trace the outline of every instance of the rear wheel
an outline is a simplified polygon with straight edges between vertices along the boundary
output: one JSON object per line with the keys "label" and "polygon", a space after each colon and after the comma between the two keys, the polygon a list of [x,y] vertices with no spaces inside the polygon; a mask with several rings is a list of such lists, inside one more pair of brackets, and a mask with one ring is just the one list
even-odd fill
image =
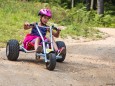
{"label": "rear wheel", "polygon": [[66,46],[64,42],[62,41],[57,41],[56,43],[58,47],[58,49],[62,48],[63,46],[65,49],[65,53],[64,53],[61,55],[62,57],[63,58],[57,59],[57,62],[63,62],[65,60],[66,56]]}
{"label": "rear wheel", "polygon": [[7,42],[6,51],[6,55],[8,59],[8,60],[15,61],[18,59],[19,53],[19,45],[18,41],[13,39],[14,40],[10,40]]}
{"label": "rear wheel", "polygon": [[55,69],[56,63],[56,57],[55,53],[49,53],[47,56],[48,61],[49,60],[46,64],[46,68],[51,71]]}

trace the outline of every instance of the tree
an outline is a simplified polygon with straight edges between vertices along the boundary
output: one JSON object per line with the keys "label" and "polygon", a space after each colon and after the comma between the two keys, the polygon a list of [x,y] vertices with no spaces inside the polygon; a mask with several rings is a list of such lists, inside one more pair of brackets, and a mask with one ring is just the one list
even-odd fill
{"label": "tree", "polygon": [[74,0],[71,0],[71,8],[75,7],[74,6]]}
{"label": "tree", "polygon": [[85,0],[86,2],[86,8],[88,12],[90,9],[96,10],[97,8],[96,9],[97,4],[97,0]]}
{"label": "tree", "polygon": [[91,0],[91,9],[93,9],[94,1],[95,0]]}
{"label": "tree", "polygon": [[104,0],[97,0],[97,9],[98,7],[97,12],[99,14],[104,14]]}

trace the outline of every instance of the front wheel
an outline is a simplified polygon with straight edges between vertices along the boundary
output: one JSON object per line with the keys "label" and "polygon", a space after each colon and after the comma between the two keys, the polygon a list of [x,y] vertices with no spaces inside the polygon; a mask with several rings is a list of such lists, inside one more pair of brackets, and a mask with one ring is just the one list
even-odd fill
{"label": "front wheel", "polygon": [[55,53],[49,53],[47,56],[48,61],[49,60],[46,64],[46,68],[51,71],[53,71],[55,69],[56,63],[56,57]]}
{"label": "front wheel", "polygon": [[8,60],[15,61],[18,59],[19,53],[19,44],[17,40],[11,39],[13,40],[9,40],[7,43],[6,50],[6,55],[8,59]]}

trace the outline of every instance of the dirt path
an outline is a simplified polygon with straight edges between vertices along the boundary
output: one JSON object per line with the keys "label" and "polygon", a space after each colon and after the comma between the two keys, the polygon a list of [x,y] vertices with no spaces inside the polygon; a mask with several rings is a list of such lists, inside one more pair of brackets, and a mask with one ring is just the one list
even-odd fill
{"label": "dirt path", "polygon": [[64,63],[57,63],[56,67],[54,71],[48,71],[45,67],[45,62],[44,64],[43,60],[37,61],[35,61],[34,54],[30,54],[20,53],[20,56],[17,62],[8,61],[5,55],[5,49],[1,49],[0,52],[0,86],[115,86],[115,29],[102,29],[100,30],[107,33],[111,36],[103,40],[81,43],[77,43],[74,41],[71,42],[71,43],[66,40],[65,40],[67,47],[67,55],[66,59]]}

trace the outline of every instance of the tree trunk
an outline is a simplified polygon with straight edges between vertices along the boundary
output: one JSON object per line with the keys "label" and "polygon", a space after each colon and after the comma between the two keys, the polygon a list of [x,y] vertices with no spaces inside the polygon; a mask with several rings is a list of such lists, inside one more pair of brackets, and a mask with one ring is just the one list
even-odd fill
{"label": "tree trunk", "polygon": [[104,14],[104,0],[97,0],[98,9],[97,12],[99,14]]}
{"label": "tree trunk", "polygon": [[94,0],[91,0],[91,11],[93,8],[94,4]]}
{"label": "tree trunk", "polygon": [[75,7],[74,6],[74,0],[71,0],[71,8]]}

